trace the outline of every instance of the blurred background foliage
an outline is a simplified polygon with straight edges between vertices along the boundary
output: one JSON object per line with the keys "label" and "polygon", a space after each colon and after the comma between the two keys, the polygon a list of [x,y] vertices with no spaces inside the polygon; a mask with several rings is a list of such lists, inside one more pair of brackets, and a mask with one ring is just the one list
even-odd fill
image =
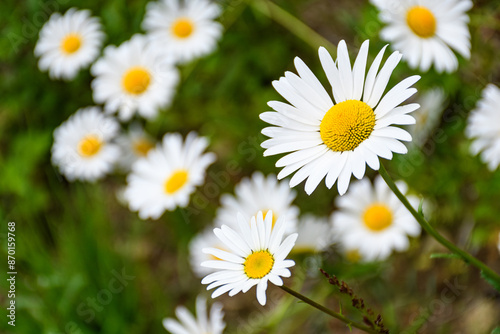
{"label": "blurred background foliage", "polygon": [[[116,194],[125,183],[125,175],[115,175],[95,184],[65,181],[49,163],[53,130],[79,108],[93,104],[88,69],[71,82],[51,81],[45,73],[40,73],[33,52],[40,28],[53,11],[63,12],[72,7],[87,8],[102,19],[109,44],[119,44],[139,32],[147,0],[114,1],[30,0],[25,1],[3,0],[0,5],[0,184],[1,253],[6,260],[5,241],[8,221],[16,221],[17,294],[17,319],[15,328],[8,327],[3,306],[0,328],[1,333],[163,333],[161,319],[173,315],[178,303],[193,308],[195,296],[205,290],[189,267],[188,241],[213,220],[220,194],[230,192],[239,180],[256,170],[277,174],[274,164],[277,158],[263,158],[260,113],[267,110],[266,101],[282,98],[272,89],[271,82],[293,68],[293,58],[298,55],[325,81],[316,52],[309,41],[298,38],[246,1],[228,0],[220,2],[225,10],[221,20],[226,29],[218,51],[207,57],[181,68],[182,78],[174,104],[154,121],[145,124],[146,130],[159,140],[166,132],[188,133],[191,129],[211,139],[210,150],[216,152],[218,160],[209,170],[206,184],[196,191],[188,208],[165,213],[158,221],[141,221],[117,200]],[[477,157],[470,157],[464,131],[466,118],[487,83],[500,82],[500,11],[497,1],[476,1],[471,13],[472,57],[470,61],[460,59],[459,71],[452,74],[425,73],[417,86],[420,91],[439,86],[445,90],[449,102],[439,126],[424,146],[385,164],[396,178],[404,179],[415,193],[423,195],[432,205],[431,220],[440,232],[499,271],[500,259],[496,245],[500,228],[500,172],[490,173]],[[392,333],[489,333],[500,320],[500,295],[482,280],[476,270],[455,259],[430,259],[430,253],[445,252],[432,239],[425,235],[413,242],[409,252],[393,255],[384,263],[362,264],[348,262],[334,247],[324,254],[313,256],[294,256],[297,264],[289,284],[315,299],[360,320],[347,299],[318,274],[318,266],[346,281],[384,321]],[[233,298],[221,297],[225,305],[227,333],[349,333],[348,328],[271,287],[268,293],[270,302],[264,309],[257,305],[253,291]],[[281,0],[276,2],[335,45],[344,38],[353,54],[364,39],[371,39],[370,58],[385,44],[378,36],[381,27],[375,8],[361,0]],[[334,210],[335,190],[328,191],[323,184],[309,197],[299,185],[295,203],[304,211],[325,217]],[[102,296],[118,273],[128,275],[122,289],[92,311],[92,301]],[[402,62],[393,75],[392,84],[415,73]],[[7,286],[2,278],[0,301],[5,306]]]}

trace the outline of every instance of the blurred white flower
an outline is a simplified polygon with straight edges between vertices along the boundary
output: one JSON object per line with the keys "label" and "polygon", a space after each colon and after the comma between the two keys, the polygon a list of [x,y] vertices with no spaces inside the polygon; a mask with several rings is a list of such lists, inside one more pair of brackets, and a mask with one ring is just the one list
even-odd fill
{"label": "blurred white flower", "polygon": [[289,183],[292,188],[305,180],[305,192],[310,195],[324,178],[328,189],[336,183],[340,196],[346,192],[352,175],[359,179],[363,177],[367,165],[375,170],[379,169],[379,158],[392,159],[393,153],[407,154],[407,147],[400,141],[412,141],[408,132],[393,125],[403,125],[414,124],[414,118],[408,114],[418,108],[418,103],[399,106],[416,92],[416,88],[410,88],[421,77],[413,76],[405,79],[384,94],[393,71],[401,59],[401,53],[395,52],[389,56],[383,67],[379,70],[386,47],[380,51],[366,74],[369,40],[362,44],[352,68],[346,44],[343,40],[338,45],[336,62],[325,48],[319,48],[319,57],[326,75],[333,89],[334,102],[316,77],[300,58],[295,58],[295,66],[299,75],[287,71],[279,81],[272,82],[274,87],[290,104],[274,101],[268,103],[276,112],[263,112],[259,118],[274,126],[262,129],[262,133],[271,138],[262,143],[262,147],[266,149],[264,156],[287,153],[275,165],[283,168],[277,177],[281,179],[295,172]]}
{"label": "blurred white flower", "polygon": [[222,334],[226,325],[223,320],[224,314],[222,310],[222,305],[218,303],[214,303],[211,308],[208,317],[207,314],[207,310],[206,299],[198,295],[196,302],[196,316],[194,316],[183,306],[176,307],[176,315],[179,320],[168,318],[163,319],[163,325],[166,330],[173,334]]}
{"label": "blurred white flower", "polygon": [[240,214],[237,215],[238,231],[234,230],[226,225],[215,229],[214,233],[224,244],[228,251],[215,248],[207,248],[202,251],[219,259],[203,262],[201,265],[218,270],[202,279],[202,284],[209,284],[207,290],[217,288],[211,296],[215,298],[227,292],[231,297],[240,292],[246,293],[249,289],[256,285],[256,293],[258,302],[262,305],[266,304],[266,293],[268,282],[279,286],[283,285],[282,277],[290,277],[291,273],[288,268],[295,265],[294,261],[285,259],[292,249],[297,238],[297,233],[292,234],[282,241],[286,227],[286,221],[285,217],[280,217],[273,228],[272,212],[268,213],[264,220],[263,213],[259,212],[257,216],[253,216],[250,222]]}
{"label": "blurred white flower", "polygon": [[122,153],[118,161],[118,166],[124,171],[129,171],[133,163],[140,158],[146,157],[148,152],[155,147],[155,142],[143,129],[137,122],[130,125],[128,132],[120,134],[116,139],[116,143],[120,146]]}
{"label": "blurred white flower", "polygon": [[[414,237],[420,235],[421,227],[411,214],[392,192],[381,177],[377,176],[373,187],[368,178],[358,181],[352,185],[345,196],[337,198],[335,202],[338,210],[333,213],[331,219],[335,236],[344,250],[349,251],[356,250],[363,261],[385,260],[390,255],[393,249],[397,251],[404,251],[408,249],[409,245],[408,235]],[[419,204],[418,198],[408,194],[407,198],[413,207],[417,208]],[[402,193],[406,193],[407,187],[403,182],[396,182]]]}
{"label": "blurred white flower", "polygon": [[79,70],[88,66],[95,60],[98,55],[105,36],[98,18],[92,17],[90,10],[78,10],[75,8],[71,8],[63,16],[59,13],[54,13],[44,25],[40,31],[39,39],[34,50],[35,55],[40,58],[38,65],[41,71],[49,71],[50,78],[68,80],[72,79],[78,74]]}
{"label": "blurred white flower", "polygon": [[222,25],[214,21],[220,14],[220,9],[218,5],[206,0],[161,0],[157,2],[152,2],[147,5],[145,18],[142,25],[154,43],[165,48],[165,50],[174,55],[176,62],[185,63],[210,53],[217,47],[217,42],[221,37],[223,28]]}
{"label": "blurred white flower", "polygon": [[92,82],[93,98],[96,103],[105,103],[105,112],[110,113],[118,112],[119,118],[123,121],[127,121],[136,113],[147,119],[151,119],[157,116],[159,110],[169,106],[174,96],[179,78],[178,70],[174,67],[173,60],[157,47],[148,42],[147,37],[140,35],[134,35],[130,40],[123,43],[118,47],[108,45],[104,50],[104,56],[98,59],[91,69],[91,74],[96,77]]}
{"label": "blurred white flower", "polygon": [[294,253],[305,252],[310,252],[314,253],[323,251],[333,244],[333,237],[331,225],[329,223],[327,218],[319,218],[312,215],[306,214],[299,220],[297,233],[299,234],[293,250]]}
{"label": "blurred white flower", "polygon": [[388,41],[394,49],[402,52],[405,59],[411,68],[418,68],[425,73],[433,64],[437,72],[454,72],[458,66],[458,61],[452,49],[468,59],[470,55],[470,34],[468,28],[469,17],[466,13],[474,4],[469,0],[445,0],[441,1],[427,0],[371,0],[380,10],[380,20],[388,25],[380,31],[382,39]]}
{"label": "blurred white flower", "polygon": [[93,181],[99,179],[112,170],[114,165],[119,157],[120,151],[119,147],[111,142],[117,134],[119,130],[119,125],[117,121],[111,117],[103,115],[99,107],[90,107],[80,109],[54,131],[54,142],[52,148],[52,162],[69,181],[82,180]]}
{"label": "blurred white flower", "polygon": [[424,92],[416,98],[421,107],[412,114],[416,121],[414,125],[409,125],[407,128],[413,139],[412,143],[418,147],[422,147],[425,143],[431,134],[439,125],[445,106],[446,96],[444,92],[441,88],[435,88]]}
{"label": "blurred white flower", "polygon": [[157,219],[167,210],[171,211],[178,207],[184,207],[188,205],[190,196],[194,191],[196,186],[203,184],[207,167],[215,161],[215,155],[211,153],[203,153],[209,144],[205,137],[199,137],[192,131],[183,142],[182,135],[176,133],[166,134],[163,138],[162,142],[149,152],[147,156],[136,161],[132,166],[132,170],[127,179],[128,183],[124,195],[129,204],[129,208],[133,211],[138,211],[141,219],[153,218]]}
{"label": "blurred white flower", "polygon": [[480,154],[481,160],[488,165],[488,168],[492,171],[496,170],[500,163],[500,112],[499,108],[500,104],[500,88],[490,83],[482,92],[482,97],[478,102],[477,107],[470,114],[467,121],[467,126],[465,132],[467,137],[473,140],[470,149],[473,155]]}
{"label": "blurred white flower", "polygon": [[215,248],[223,250],[227,250],[227,247],[225,247],[223,242],[218,238],[216,236],[213,231],[214,227],[209,227],[196,235],[191,241],[189,245],[190,257],[190,263],[193,271],[197,276],[201,278],[215,271],[215,269],[201,266],[201,263],[210,260],[218,260],[218,258],[212,255],[203,253],[202,250],[205,248]]}
{"label": "blurred white flower", "polygon": [[246,220],[250,221],[251,217],[256,215],[260,211],[264,212],[264,217],[268,211],[273,211],[273,226],[279,217],[286,216],[286,231],[288,234],[296,231],[296,227],[299,211],[298,207],[291,205],[297,194],[284,182],[278,182],[275,175],[270,175],[266,177],[260,172],[255,172],[251,178],[243,178],[239,184],[235,186],[235,192],[236,196],[225,194],[221,196],[221,207],[217,210],[216,223],[219,227],[224,224],[234,228],[238,225],[235,219],[238,212],[242,214]]}

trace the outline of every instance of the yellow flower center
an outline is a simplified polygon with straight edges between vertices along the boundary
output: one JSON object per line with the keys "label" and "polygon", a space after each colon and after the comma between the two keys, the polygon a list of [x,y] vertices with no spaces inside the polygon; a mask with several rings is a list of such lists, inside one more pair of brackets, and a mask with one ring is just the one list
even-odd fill
{"label": "yellow flower center", "polygon": [[434,36],[436,31],[436,19],[434,15],[430,10],[425,7],[421,6],[413,6],[407,13],[406,20],[408,25],[414,33],[420,37],[424,38],[428,38]]}
{"label": "yellow flower center", "polygon": [[151,79],[150,73],[146,69],[142,67],[133,67],[127,71],[123,77],[123,84],[125,91],[130,94],[137,95],[144,93],[147,89],[150,83]]}
{"label": "yellow flower center", "polygon": [[391,210],[387,206],[383,204],[373,204],[365,210],[363,217],[364,224],[371,230],[376,232],[381,231],[388,227],[392,224],[393,218]]}
{"label": "yellow flower center", "polygon": [[61,44],[61,48],[64,53],[68,54],[72,54],[79,50],[81,46],[82,42],[82,40],[80,36],[76,34],[68,34],[64,39]]}
{"label": "yellow flower center", "polygon": [[361,256],[358,250],[356,249],[352,249],[354,250],[348,250],[345,255],[346,259],[350,262],[353,263],[357,263],[361,260]]}
{"label": "yellow flower center", "polygon": [[136,140],[133,144],[133,149],[137,156],[146,156],[150,149],[151,150],[154,146],[154,144],[150,141],[146,139],[142,138],[138,140]]}
{"label": "yellow flower center", "polygon": [[179,169],[171,174],[171,175],[165,183],[164,188],[165,188],[165,192],[170,195],[175,193],[176,192],[184,186],[188,180],[188,173],[187,171],[183,169]]}
{"label": "yellow flower center", "polygon": [[262,278],[268,274],[272,269],[275,261],[273,255],[267,250],[260,251],[254,252],[245,259],[244,266],[244,271],[247,276],[252,279],[258,279]]}
{"label": "yellow flower center", "polygon": [[98,153],[102,146],[102,142],[97,136],[93,135],[88,135],[81,140],[78,145],[78,151],[80,155],[87,158],[93,156]]}
{"label": "yellow flower center", "polygon": [[323,141],[331,150],[341,152],[354,150],[362,142],[369,137],[373,130],[375,125],[375,115],[372,109],[366,103],[356,100],[348,100],[335,105],[326,113],[321,122],[320,127],[320,134]]}
{"label": "yellow flower center", "polygon": [[[277,216],[275,212],[272,212],[272,228],[274,228],[276,222],[278,217]],[[263,214],[264,219],[265,219],[270,210],[265,210],[264,209]]]}
{"label": "yellow flower center", "polygon": [[190,20],[186,18],[181,18],[177,20],[176,20],[172,26],[172,31],[175,36],[182,39],[189,37],[193,32],[194,28],[194,25],[191,20]]}

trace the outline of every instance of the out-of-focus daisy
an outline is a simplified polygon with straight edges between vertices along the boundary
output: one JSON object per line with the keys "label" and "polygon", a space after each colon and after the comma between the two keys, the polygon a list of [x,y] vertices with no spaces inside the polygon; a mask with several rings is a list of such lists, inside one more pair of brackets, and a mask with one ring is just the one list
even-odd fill
{"label": "out-of-focus daisy", "polygon": [[[420,225],[392,192],[379,175],[375,180],[374,186],[366,179],[358,181],[351,186],[348,193],[342,197],[337,197],[335,202],[339,210],[332,214],[332,220],[334,232],[343,248],[349,250],[357,250],[361,258],[366,261],[384,260],[391,254],[392,250],[401,251],[407,250],[409,246],[408,235],[414,237],[419,235],[421,230]],[[418,207],[419,201],[417,197],[408,194],[407,198],[414,208]],[[406,193],[407,187],[402,181],[397,184],[402,193]]]}
{"label": "out-of-focus daisy", "polygon": [[216,236],[213,231],[214,227],[209,227],[194,237],[191,241],[189,245],[190,255],[190,263],[193,271],[197,276],[201,278],[215,271],[215,269],[201,266],[201,263],[210,260],[219,260],[218,258],[212,255],[203,253],[202,250],[205,248],[215,248],[223,250],[227,250],[227,247],[225,247],[223,242],[218,238]]}
{"label": "out-of-focus daisy", "polygon": [[235,198],[231,195],[225,194],[221,196],[221,206],[217,212],[216,222],[219,226],[224,224],[233,227],[237,226],[235,219],[237,212],[242,213],[247,221],[261,210],[265,215],[272,210],[273,215],[273,227],[279,217],[286,216],[287,233],[295,232],[299,211],[298,207],[291,205],[296,195],[285,182],[278,182],[275,175],[270,175],[266,177],[261,172],[255,172],[251,178],[244,178],[235,188]]}
{"label": "out-of-focus daisy", "polygon": [[487,164],[489,169],[493,171],[497,169],[500,163],[500,111],[498,108],[500,104],[500,88],[490,83],[482,92],[482,97],[479,101],[477,107],[471,113],[468,118],[466,130],[466,137],[473,139],[470,149],[473,155],[480,154],[482,161]]}
{"label": "out-of-focus daisy", "polygon": [[157,116],[159,110],[168,106],[172,101],[179,78],[178,70],[174,67],[172,58],[168,56],[159,48],[148,42],[147,37],[140,35],[134,35],[130,40],[123,43],[118,47],[109,46],[104,49],[104,55],[91,67],[91,73],[96,77],[92,82],[93,96],[95,103],[105,103],[105,111],[109,113],[118,112],[121,120],[129,120],[136,112],[144,118],[151,119]]}
{"label": "out-of-focus daisy", "polygon": [[221,228],[214,229],[214,233],[222,241],[229,251],[213,248],[207,248],[202,251],[208,254],[212,255],[220,259],[203,262],[201,265],[218,270],[202,279],[202,284],[209,284],[207,289],[217,288],[212,295],[213,299],[229,291],[229,296],[233,296],[240,292],[246,293],[251,288],[256,285],[256,293],[258,302],[262,305],[266,305],[266,293],[268,282],[279,286],[283,285],[282,277],[290,277],[291,273],[288,268],[294,265],[294,261],[285,259],[292,249],[297,238],[296,233],[290,235],[282,242],[286,227],[286,219],[280,216],[273,229],[272,224],[272,212],[267,213],[265,220],[261,211],[256,216],[252,216],[250,223],[241,214],[237,214],[238,226],[238,232],[224,224]]}
{"label": "out-of-focus daisy", "polygon": [[103,115],[99,107],[89,107],[80,109],[54,131],[54,143],[52,147],[52,163],[58,167],[63,175],[70,181],[77,180],[84,180],[93,181],[99,179],[112,170],[120,154],[120,150],[118,146],[109,142],[117,135],[119,128],[119,124],[113,118]]}
{"label": "out-of-focus daisy", "polygon": [[413,139],[412,143],[419,147],[423,146],[434,129],[439,125],[444,108],[446,97],[444,91],[438,87],[425,92],[420,96],[416,98],[420,105],[420,108],[413,113],[413,116],[416,120],[415,124],[411,125],[407,128]]}
{"label": "out-of-focus daisy", "polygon": [[121,148],[122,152],[118,164],[122,170],[129,171],[132,164],[140,158],[146,157],[148,152],[155,147],[155,142],[143,129],[138,123],[133,123],[130,127],[128,132],[124,133],[117,137],[116,142]]}
{"label": "out-of-focus daisy", "polygon": [[194,316],[183,306],[176,307],[176,315],[178,319],[166,318],[163,321],[163,325],[166,330],[173,334],[222,334],[226,325],[223,320],[224,314],[222,310],[222,305],[218,303],[213,304],[210,310],[210,313],[207,317],[207,310],[206,299],[198,295],[196,302],[196,316]]}
{"label": "out-of-focus daisy", "polygon": [[458,61],[452,49],[466,58],[470,58],[470,34],[468,28],[469,17],[466,13],[474,4],[469,0],[445,0],[441,1],[427,0],[377,0],[372,2],[380,9],[380,20],[388,25],[381,32],[381,37],[391,43],[393,48],[402,52],[410,67],[415,68],[419,67],[421,71],[427,72],[433,63],[437,72],[451,72],[456,70],[458,66]]}
{"label": "out-of-focus daisy", "polygon": [[98,18],[92,17],[90,10],[78,10],[75,8],[70,8],[63,16],[59,13],[54,13],[44,25],[40,31],[39,39],[34,50],[35,55],[40,58],[38,65],[41,71],[49,71],[50,78],[70,80],[74,78],[77,74],[79,70],[88,66],[95,60],[99,53],[103,40],[105,36]]}
{"label": "out-of-focus daisy", "polygon": [[499,233],[498,244],[498,249],[500,253],[500,235]]}
{"label": "out-of-focus daisy", "polygon": [[300,58],[295,58],[295,66],[299,75],[289,72],[278,81],[273,82],[274,87],[290,104],[274,101],[269,102],[269,106],[277,112],[265,112],[260,115],[261,119],[275,126],[262,129],[262,134],[272,138],[262,142],[262,147],[266,149],[264,156],[289,153],[276,162],[276,167],[284,167],[278,175],[279,180],[295,172],[289,183],[292,188],[307,178],[305,189],[309,195],[325,177],[327,187],[331,188],[336,181],[339,193],[344,194],[349,185],[351,174],[359,179],[364,176],[366,164],[376,171],[379,167],[379,157],[392,160],[393,152],[405,154],[408,148],[399,141],[410,141],[411,137],[406,130],[391,125],[413,124],[416,120],[407,114],[419,108],[418,104],[398,106],[415,93],[416,88],[409,88],[421,77],[413,76],[400,82],[384,95],[390,76],[402,57],[399,52],[393,52],[379,72],[380,66],[386,47],[381,50],[372,64],[365,78],[369,41],[363,43],[352,69],[345,41],[341,41],[338,46],[338,55],[336,63],[324,47],[319,49],[319,56],[324,70],[333,90],[334,103],[327,92],[313,73]]}
{"label": "out-of-focus daisy", "polygon": [[220,9],[218,5],[206,0],[161,0],[157,2],[151,2],[147,5],[145,18],[142,24],[143,28],[147,31],[153,42],[165,47],[175,58],[179,63],[184,63],[212,52],[217,46],[217,42],[221,36],[222,32],[222,25],[214,21],[220,15]]}
{"label": "out-of-focus daisy", "polygon": [[319,218],[312,215],[304,215],[299,221],[297,230],[298,236],[293,251],[294,253],[305,252],[310,252],[314,253],[323,251],[330,246],[333,242],[331,225],[328,223],[328,219],[324,218]]}
{"label": "out-of-focus daisy", "polygon": [[203,153],[209,144],[205,137],[199,137],[194,133],[189,133],[184,142],[180,134],[165,134],[162,142],[149,152],[147,156],[136,161],[132,166],[132,170],[127,179],[128,183],[124,195],[129,204],[129,208],[133,211],[139,211],[139,218],[144,219],[150,218],[157,219],[167,210],[171,211],[178,207],[185,207],[189,202],[190,195],[194,192],[195,188],[203,183],[207,167],[215,161],[215,155],[211,153]]}

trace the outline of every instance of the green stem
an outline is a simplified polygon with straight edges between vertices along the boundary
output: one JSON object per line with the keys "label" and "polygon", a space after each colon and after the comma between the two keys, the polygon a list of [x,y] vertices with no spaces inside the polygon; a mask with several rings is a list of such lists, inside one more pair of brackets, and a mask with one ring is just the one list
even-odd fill
{"label": "green stem", "polygon": [[331,53],[336,51],[336,47],[330,42],[322,36],[305,24],[300,20],[269,0],[248,0],[252,7],[275,21],[281,25],[317,50],[321,46],[325,47]]}
{"label": "green stem", "polygon": [[299,293],[284,285],[280,287],[281,289],[302,301],[323,312],[345,323],[350,326],[352,326],[369,333],[379,333],[374,329],[369,327],[352,321],[341,314],[333,311],[319,304]]}
{"label": "green stem", "polygon": [[400,191],[381,163],[379,172],[382,177],[390,188],[402,203],[410,212],[425,231],[429,234],[436,240],[452,252],[459,256],[467,263],[471,264],[479,269],[487,276],[495,281],[500,282],[500,275],[499,275],[485,264],[467,252],[459,248],[451,242],[446,239],[436,231],[426,219],[413,208],[405,196]]}

